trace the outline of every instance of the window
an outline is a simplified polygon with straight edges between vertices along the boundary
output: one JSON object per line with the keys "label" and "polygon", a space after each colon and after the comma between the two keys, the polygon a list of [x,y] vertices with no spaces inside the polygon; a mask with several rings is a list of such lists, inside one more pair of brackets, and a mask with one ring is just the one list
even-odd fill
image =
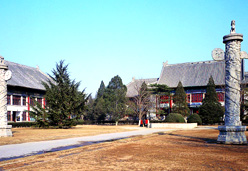
{"label": "window", "polygon": [[203,94],[201,93],[195,93],[197,94],[192,94],[192,102],[202,102],[203,96]]}
{"label": "window", "polygon": [[42,98],[37,98],[37,102],[42,106]]}
{"label": "window", "polygon": [[23,101],[22,105],[25,106],[26,106],[26,96],[23,96]]}
{"label": "window", "polygon": [[21,105],[21,96],[13,96],[13,105]]}
{"label": "window", "polygon": [[224,100],[224,93],[223,92],[219,92],[218,94],[217,92],[218,100],[221,102],[225,101]]}
{"label": "window", "polygon": [[33,106],[34,106],[34,103],[35,99],[36,98],[32,97],[30,99],[30,105]]}
{"label": "window", "polygon": [[10,121],[11,121],[11,111],[7,111],[7,120]]}
{"label": "window", "polygon": [[160,97],[161,103],[169,103],[169,96],[167,95],[162,96]]}
{"label": "window", "polygon": [[187,103],[190,103],[190,94],[187,94]]}
{"label": "window", "polygon": [[9,95],[7,95],[7,104],[10,105],[11,105],[11,96]]}
{"label": "window", "polygon": [[22,120],[25,121],[26,121],[26,112],[23,112],[22,116]]}

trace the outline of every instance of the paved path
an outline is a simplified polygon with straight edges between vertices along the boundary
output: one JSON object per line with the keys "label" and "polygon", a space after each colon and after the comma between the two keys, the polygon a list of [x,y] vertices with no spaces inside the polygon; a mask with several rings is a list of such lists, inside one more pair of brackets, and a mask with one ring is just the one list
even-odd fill
{"label": "paved path", "polygon": [[48,151],[50,151],[55,148],[65,147],[77,145],[79,146],[84,144],[88,142],[95,142],[113,140],[130,137],[133,136],[141,135],[145,135],[154,133],[159,132],[170,131],[167,129],[152,129],[142,128],[144,129],[139,129],[134,131],[130,131],[117,133],[102,134],[94,136],[89,136],[72,138],[57,140],[44,141],[34,142],[24,143],[20,144],[16,144],[6,145],[0,146],[0,161],[2,160],[6,160],[10,158],[15,158],[22,157],[30,155],[37,154]]}

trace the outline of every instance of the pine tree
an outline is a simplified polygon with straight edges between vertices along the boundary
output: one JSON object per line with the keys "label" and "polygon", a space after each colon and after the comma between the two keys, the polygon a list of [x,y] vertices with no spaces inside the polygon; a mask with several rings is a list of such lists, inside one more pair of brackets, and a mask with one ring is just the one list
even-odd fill
{"label": "pine tree", "polygon": [[176,89],[176,91],[173,97],[174,104],[173,109],[173,113],[178,113],[185,117],[189,115],[190,113],[186,99],[186,97],[187,97],[182,84],[180,80]]}
{"label": "pine tree", "polygon": [[88,98],[84,91],[79,91],[78,89],[81,83],[70,79],[68,71],[68,65],[64,65],[64,61],[59,61],[61,62],[56,64],[56,69],[52,69],[52,75],[49,75],[51,79],[47,83],[45,82],[42,83],[46,90],[45,98],[47,103],[46,106],[47,118],[50,125],[63,127],[64,126],[71,126],[73,123],[73,119],[79,119],[83,113]]}
{"label": "pine tree", "polygon": [[86,104],[86,109],[85,113],[84,120],[94,120],[93,110],[95,101],[90,94],[88,100]]}
{"label": "pine tree", "polygon": [[102,97],[104,93],[105,89],[105,85],[103,81],[101,81],[101,83],[97,93],[96,99]]}
{"label": "pine tree", "polygon": [[248,99],[245,97],[248,97],[248,88],[246,88],[247,85],[246,84],[242,84],[241,87],[241,95],[242,99],[241,97],[240,112],[240,120],[244,123],[248,123],[248,113],[247,115],[248,107]]}
{"label": "pine tree", "polygon": [[212,76],[211,76],[207,85],[205,97],[203,100],[202,104],[199,109],[199,114],[202,119],[202,122],[206,124],[211,124],[218,123],[223,116],[224,114],[224,108],[223,108],[218,100],[218,97],[215,88],[215,84],[213,79]]}
{"label": "pine tree", "polygon": [[112,120],[116,121],[116,124],[118,124],[119,119],[121,119],[124,115],[126,111],[126,94],[127,90],[126,86],[122,83],[122,79],[117,75],[118,76],[113,77],[109,83],[109,84],[107,87],[103,96],[107,110],[107,113],[111,116]]}
{"label": "pine tree", "polygon": [[[163,84],[159,84],[155,83],[157,84],[152,84],[148,87],[150,87],[149,91],[153,92],[151,93],[156,95],[155,99],[156,97],[156,102],[158,102],[159,105],[162,102],[169,102],[171,97],[171,93],[172,89],[168,86]],[[157,108],[158,106],[156,103],[156,111],[160,111],[157,113],[160,115],[164,115],[167,113],[163,110],[161,110]],[[165,96],[169,97],[169,98],[165,100],[160,98],[162,97]],[[170,107],[169,110],[171,111]]]}
{"label": "pine tree", "polygon": [[92,115],[91,120],[94,120],[101,121],[105,120],[106,114],[107,112],[105,104],[105,100],[104,100],[103,96],[105,92],[105,85],[103,81],[102,80],[99,88],[97,92],[96,98],[93,105]]}
{"label": "pine tree", "polygon": [[36,99],[32,99],[34,103],[34,105],[31,105],[32,110],[30,111],[29,112],[30,116],[35,119],[36,123],[35,122],[36,127],[43,128],[48,127],[49,125],[49,123],[47,117],[47,112],[45,108],[43,108],[41,104],[36,101],[34,100]]}
{"label": "pine tree", "polygon": [[94,120],[95,120],[99,121],[97,122],[105,120],[107,111],[104,98],[102,97],[99,98],[95,101],[93,110]]}

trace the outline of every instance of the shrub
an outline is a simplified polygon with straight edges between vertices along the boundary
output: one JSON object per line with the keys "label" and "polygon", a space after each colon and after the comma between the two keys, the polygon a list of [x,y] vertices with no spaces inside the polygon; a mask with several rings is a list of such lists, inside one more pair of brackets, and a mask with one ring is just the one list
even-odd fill
{"label": "shrub", "polygon": [[185,121],[182,115],[177,113],[171,113],[168,115],[167,116],[165,120],[165,122],[176,123],[185,123]]}
{"label": "shrub", "polygon": [[35,125],[35,122],[9,122],[8,125],[12,125],[13,129],[15,127],[31,127]]}
{"label": "shrub", "polygon": [[193,114],[192,114],[187,118],[187,122],[190,123],[197,123],[198,125],[202,125],[202,121],[199,115],[195,113]]}
{"label": "shrub", "polygon": [[163,120],[151,120],[150,123],[165,123],[167,121]]}

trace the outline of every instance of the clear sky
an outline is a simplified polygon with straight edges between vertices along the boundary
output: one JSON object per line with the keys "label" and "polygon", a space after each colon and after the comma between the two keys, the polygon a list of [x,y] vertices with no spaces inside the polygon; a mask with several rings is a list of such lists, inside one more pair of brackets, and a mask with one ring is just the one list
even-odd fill
{"label": "clear sky", "polygon": [[[38,65],[43,72],[48,73],[55,67],[56,63],[62,60],[69,64],[69,70],[71,77],[77,81],[81,81],[81,90],[86,89],[86,93],[92,93],[94,96],[100,85],[102,79],[107,86],[112,77],[119,75],[126,85],[134,78],[158,78],[162,68],[162,64],[168,60],[168,64],[212,60],[211,51],[215,48],[220,48],[224,49],[223,36],[230,33],[230,28],[231,20],[236,20],[236,32],[243,34],[242,51],[248,51],[248,0],[235,0],[230,1],[222,0],[113,0],[0,0],[0,53],[6,60],[34,67]],[[245,68],[248,70],[248,60]]]}

